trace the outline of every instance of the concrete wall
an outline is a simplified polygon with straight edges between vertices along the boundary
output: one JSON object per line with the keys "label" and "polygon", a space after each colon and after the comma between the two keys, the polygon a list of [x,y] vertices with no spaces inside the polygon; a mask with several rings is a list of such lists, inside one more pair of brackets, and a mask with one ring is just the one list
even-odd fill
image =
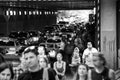
{"label": "concrete wall", "polygon": [[110,68],[116,69],[117,63],[116,59],[117,60],[116,54],[117,56],[116,47],[116,0],[101,0],[101,50],[105,55],[108,65]]}

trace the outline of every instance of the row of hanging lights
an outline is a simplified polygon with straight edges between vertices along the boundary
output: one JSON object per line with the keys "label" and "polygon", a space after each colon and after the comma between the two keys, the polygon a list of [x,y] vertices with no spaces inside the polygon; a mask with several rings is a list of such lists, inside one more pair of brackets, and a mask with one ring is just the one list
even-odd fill
{"label": "row of hanging lights", "polygon": [[28,11],[24,10],[26,11],[22,10],[17,11],[19,10],[12,10],[8,9],[7,11],[6,9],[6,15],[8,16],[9,14],[9,16],[22,15],[56,15],[57,13],[57,11],[45,11],[31,10]]}

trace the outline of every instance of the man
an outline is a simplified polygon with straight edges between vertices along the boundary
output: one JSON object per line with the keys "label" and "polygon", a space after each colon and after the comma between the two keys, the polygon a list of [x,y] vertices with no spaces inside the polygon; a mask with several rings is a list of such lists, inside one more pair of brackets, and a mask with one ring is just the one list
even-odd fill
{"label": "man", "polygon": [[38,54],[39,54],[36,49],[32,49],[28,48],[28,49],[24,51],[24,56],[25,60],[28,70],[21,74],[18,78],[18,80],[43,80],[43,70],[44,69],[40,68],[39,63]]}
{"label": "man", "polygon": [[98,54],[93,54],[93,59],[94,69],[90,70],[89,69],[88,76],[88,80],[115,80],[115,75],[114,70],[110,69],[111,68],[106,67],[106,60],[103,55],[103,53],[102,55],[100,51]]}
{"label": "man", "polygon": [[92,42],[88,42],[87,45],[87,49],[84,50],[82,58],[83,58],[83,63],[87,64],[91,70],[93,67],[94,67],[92,57],[93,59],[93,53],[96,53],[96,55],[98,51],[97,50],[97,49],[92,46]]}

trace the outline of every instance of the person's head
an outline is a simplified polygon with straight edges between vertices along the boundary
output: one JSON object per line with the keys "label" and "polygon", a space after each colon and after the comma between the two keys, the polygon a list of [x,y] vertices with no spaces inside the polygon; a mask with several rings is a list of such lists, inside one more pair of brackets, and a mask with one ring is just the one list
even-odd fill
{"label": "person's head", "polygon": [[79,48],[77,47],[74,48],[74,53],[79,53]]}
{"label": "person's head", "polygon": [[98,53],[93,53],[93,63],[95,67],[99,67],[104,66],[106,65],[106,61],[103,55],[103,53],[102,55],[99,51]]}
{"label": "person's head", "polygon": [[26,63],[29,69],[30,68],[37,66],[39,62],[38,55],[39,54],[37,50],[38,49],[36,49],[32,46],[28,47],[26,50],[25,48],[24,54],[24,58]]}
{"label": "person's head", "polygon": [[40,67],[44,68],[48,67],[48,59],[45,57],[41,57],[39,60]]}
{"label": "person's head", "polygon": [[62,57],[63,57],[61,53],[59,53],[56,55],[57,61],[62,61]]}
{"label": "person's head", "polygon": [[77,71],[77,73],[76,80],[79,80],[80,77],[84,77],[87,78],[88,70],[88,66],[85,64],[79,64]]}
{"label": "person's head", "polygon": [[45,53],[45,48],[43,46],[39,46],[38,49],[39,55],[44,55]]}
{"label": "person's head", "polygon": [[14,74],[12,66],[12,64],[4,62],[0,64],[0,80],[10,80],[14,78]]}
{"label": "person's head", "polygon": [[92,42],[87,42],[87,48],[90,49],[93,47]]}

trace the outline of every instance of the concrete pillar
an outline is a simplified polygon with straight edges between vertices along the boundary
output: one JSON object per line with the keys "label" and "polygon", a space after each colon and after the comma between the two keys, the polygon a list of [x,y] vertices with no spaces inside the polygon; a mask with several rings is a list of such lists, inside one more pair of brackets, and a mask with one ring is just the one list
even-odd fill
{"label": "concrete pillar", "polygon": [[117,63],[117,59],[116,54],[117,56],[116,41],[116,0],[101,0],[101,50],[104,54],[107,61],[108,66],[111,68],[116,69]]}

